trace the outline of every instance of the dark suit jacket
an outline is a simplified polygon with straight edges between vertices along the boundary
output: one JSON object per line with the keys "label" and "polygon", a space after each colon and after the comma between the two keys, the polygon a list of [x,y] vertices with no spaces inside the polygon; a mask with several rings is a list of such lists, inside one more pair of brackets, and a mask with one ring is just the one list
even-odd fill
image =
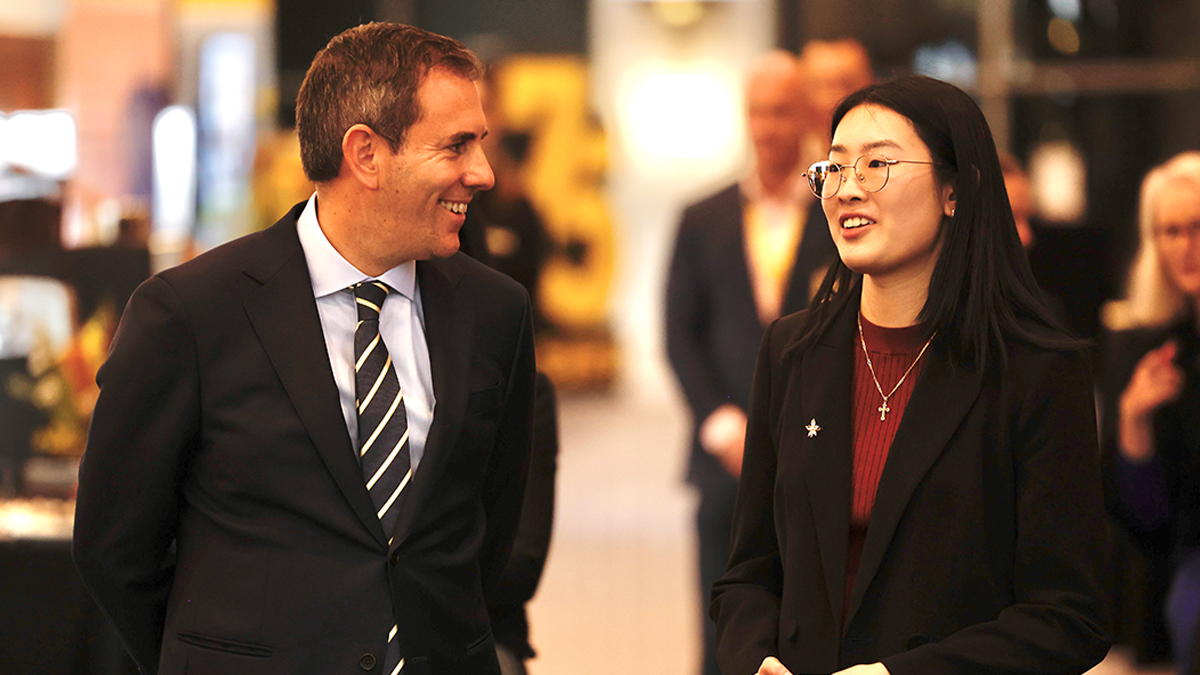
{"label": "dark suit jacket", "polygon": [[534,596],[547,560],[552,536],[558,451],[557,399],[553,384],[545,374],[538,372],[535,387],[533,444],[531,451],[526,492],[511,556],[494,592],[488,596],[488,609],[495,641],[523,659],[536,656],[531,644],[526,605]]}
{"label": "dark suit jacket", "polygon": [[[1179,563],[1178,557],[1200,547],[1200,342],[1194,314],[1190,313],[1168,326],[1155,329],[1137,329],[1106,334],[1106,377],[1103,433],[1105,465],[1106,493],[1110,512],[1149,553],[1170,558],[1173,564]],[[1141,497],[1165,506],[1165,520],[1148,525],[1139,517],[1137,505],[1123,503],[1118,486],[1122,464],[1118,459],[1119,401],[1138,363],[1147,352],[1162,345],[1167,339],[1173,339],[1178,346],[1175,362],[1185,375],[1184,388],[1177,399],[1162,406],[1154,417],[1156,453],[1153,463],[1157,465],[1163,479],[1161,484],[1136,486]]]}
{"label": "dark suit jacket", "polygon": [[[878,490],[846,621],[842,613],[851,495],[851,385],[856,303],[851,303],[816,345],[802,352],[786,350],[804,322],[804,313],[783,318],[767,329],[755,375],[745,456],[734,520],[733,551],[726,576],[715,585],[711,612],[718,629],[718,657],[724,673],[753,673],[766,656],[777,656],[793,673],[829,673],[854,664],[882,661],[892,674],[1080,673],[1103,658],[1109,646],[1101,599],[1107,538],[1101,495],[1091,379],[1085,354],[1047,351],[1024,344],[1009,344],[1006,368],[954,369],[935,340],[893,442]],[[814,419],[820,429],[814,436],[806,429]]]}
{"label": "dark suit jacket", "polygon": [[[685,209],[678,232],[669,274],[666,299],[666,334],[668,355],[693,415],[693,449],[688,472],[689,481],[704,486],[710,480],[729,479],[718,461],[701,447],[695,433],[708,415],[727,402],[746,409],[756,353],[765,329],[758,316],[745,249],[742,197],[737,183]],[[783,303],[782,315],[807,307],[811,276],[831,261],[836,250],[823,212],[818,201],[810,211]]]}
{"label": "dark suit jacket", "polygon": [[506,562],[520,510],[529,445],[534,366],[528,297],[516,283],[464,256],[417,262],[436,403],[426,449],[393,534],[384,532],[367,493],[339,403],[296,224],[302,203],[270,229],[243,238],[146,281],[130,302],[99,378],[101,389],[81,470],[73,552],[81,574],[142,669],[149,673],[320,673],[381,671],[388,629],[397,621],[405,673],[498,673],[484,598]]}

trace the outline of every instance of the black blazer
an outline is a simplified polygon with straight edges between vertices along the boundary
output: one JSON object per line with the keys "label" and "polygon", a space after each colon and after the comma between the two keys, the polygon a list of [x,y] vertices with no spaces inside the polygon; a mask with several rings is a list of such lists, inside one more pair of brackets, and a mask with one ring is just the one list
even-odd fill
{"label": "black blazer", "polygon": [[[935,340],[898,430],[881,478],[847,618],[842,613],[851,495],[851,390],[856,303],[851,303],[816,345],[800,353],[786,350],[804,323],[804,313],[785,317],[768,328],[755,374],[744,463],[734,521],[733,550],[726,576],[715,585],[711,612],[718,629],[718,659],[725,674],[754,673],[765,656],[776,656],[794,673],[829,673],[854,664],[882,661],[892,674],[1081,673],[1104,657],[1109,645],[1101,599],[1107,538],[1101,493],[1091,379],[1085,354],[1051,352],[1023,344],[1009,344],[1006,368],[954,369]],[[820,429],[814,435],[807,429],[813,420]]]}
{"label": "black blazer", "polygon": [[101,388],[80,473],[73,553],[82,576],[145,673],[319,673],[381,671],[388,630],[396,621],[406,673],[499,673],[483,598],[505,565],[520,509],[529,445],[534,366],[528,295],[513,281],[462,255],[417,263],[437,405],[425,450],[394,532],[385,534],[367,493],[345,425],[296,226],[302,203],[270,229],[238,240],[146,281],[128,304],[108,360],[97,377]]}
{"label": "black blazer", "polygon": [[[1151,553],[1168,556],[1175,565],[1179,557],[1200,546],[1200,337],[1197,333],[1195,314],[1189,313],[1169,326],[1113,332],[1105,335],[1106,373],[1104,416],[1102,430],[1106,491],[1110,513],[1143,546]],[[1138,363],[1147,352],[1162,345],[1167,339],[1174,339],[1178,346],[1175,362],[1185,374],[1184,388],[1176,401],[1163,405],[1154,417],[1156,451],[1155,460],[1163,474],[1168,519],[1149,530],[1120,498],[1117,475],[1120,470],[1118,456],[1119,401]]]}
{"label": "black blazer", "polygon": [[[668,356],[693,415],[693,450],[689,466],[689,480],[702,486],[713,477],[727,477],[718,461],[701,447],[695,433],[713,409],[730,402],[746,410],[756,354],[765,329],[759,319],[746,255],[742,195],[736,183],[684,210],[670,267],[666,298],[666,335]],[[811,209],[795,258],[781,313],[785,315],[807,307],[812,276],[831,261],[836,251],[819,200]]]}
{"label": "black blazer", "polygon": [[533,658],[536,654],[531,644],[526,605],[534,596],[547,560],[552,536],[558,451],[557,399],[554,386],[546,375],[539,372],[536,379],[534,405],[533,438],[525,496],[510,559],[493,593],[488,596],[488,609],[495,641],[523,659]]}

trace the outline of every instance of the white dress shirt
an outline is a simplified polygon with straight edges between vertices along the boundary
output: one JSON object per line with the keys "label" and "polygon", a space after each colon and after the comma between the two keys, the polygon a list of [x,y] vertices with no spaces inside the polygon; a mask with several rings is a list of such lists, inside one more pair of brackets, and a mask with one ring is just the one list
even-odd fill
{"label": "white dress shirt", "polygon": [[340,402],[353,448],[358,448],[354,358],[354,335],[358,317],[352,285],[377,278],[392,289],[382,307],[380,315],[380,332],[383,342],[392,358],[403,396],[408,428],[411,465],[414,475],[423,454],[435,407],[429,352],[426,340],[422,303],[416,277],[416,262],[409,261],[387,271],[378,277],[366,275],[351,264],[332,246],[319,225],[315,192],[298,218],[298,234],[308,267],[330,364],[339,393]]}

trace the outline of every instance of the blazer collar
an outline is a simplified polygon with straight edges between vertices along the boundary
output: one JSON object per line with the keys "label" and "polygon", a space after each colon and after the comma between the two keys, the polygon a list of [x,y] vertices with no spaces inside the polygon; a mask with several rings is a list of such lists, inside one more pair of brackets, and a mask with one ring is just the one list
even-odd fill
{"label": "blazer collar", "polygon": [[[284,387],[332,477],[361,521],[381,546],[389,545],[365,486],[342,416],[338,392],[330,367],[306,261],[297,235],[296,222],[303,208],[303,202],[263,234],[262,254],[246,267],[245,274],[262,285],[245,299],[245,310]],[[467,410],[470,344],[474,331],[474,310],[464,298],[454,292],[464,273],[454,259],[418,261],[416,275],[421,291],[435,398],[434,416],[420,467],[414,476],[411,492],[403,502],[390,548],[399,546],[412,528],[416,516],[446,464]]]}
{"label": "blazer collar", "polygon": [[880,481],[846,618],[842,618],[851,500],[850,493],[853,451],[851,434],[852,376],[858,302],[849,302],[802,361],[803,421],[814,417],[820,424],[819,446],[816,439],[802,439],[811,443],[805,475],[832,616],[844,632],[848,629],[874,576],[878,571],[892,537],[914,491],[948,443],[955,430],[979,396],[983,371],[952,367],[944,351],[934,341],[892,443]]}
{"label": "blazer collar", "polygon": [[982,387],[984,367],[953,367],[944,349],[935,338],[934,342],[895,435],[879,482],[853,592],[849,604],[849,619],[843,623],[846,630],[861,604],[866,591],[880,567],[897,526],[916,488],[948,445],[953,434],[978,398]]}
{"label": "blazer collar", "polygon": [[425,335],[429,351],[435,400],[434,414],[421,464],[413,478],[411,492],[401,506],[391,546],[392,550],[400,545],[411,531],[420,508],[432,495],[431,491],[445,468],[466,414],[469,385],[471,343],[475,330],[474,323],[475,311],[468,299],[455,291],[463,275],[458,260],[451,259],[418,261],[416,271],[425,316]]}
{"label": "blazer collar", "polygon": [[852,456],[850,407],[851,403],[852,343],[854,320],[857,302],[848,304],[801,361],[802,405],[800,425],[811,419],[818,422],[821,432],[818,437],[800,439],[807,446],[808,462],[804,472],[810,501],[831,613],[836,625],[841,625],[850,511]]}
{"label": "blazer collar", "polygon": [[365,527],[381,545],[386,545],[386,539],[363,481],[341,410],[338,391],[330,367],[306,261],[296,232],[296,221],[303,207],[303,202],[262,235],[261,254],[245,267],[245,273],[261,285],[244,300],[245,310],[285,390],[332,477]]}

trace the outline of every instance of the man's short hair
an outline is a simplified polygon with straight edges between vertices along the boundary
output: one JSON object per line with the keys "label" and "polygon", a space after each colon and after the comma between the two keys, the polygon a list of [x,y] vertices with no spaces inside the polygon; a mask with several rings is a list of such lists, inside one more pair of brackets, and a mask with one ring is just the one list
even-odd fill
{"label": "man's short hair", "polygon": [[337,178],[342,160],[342,142],[345,132],[354,124],[364,124],[388,141],[393,153],[403,144],[406,132],[423,115],[415,96],[432,67],[446,68],[473,81],[483,76],[484,68],[478,57],[459,42],[415,27],[392,23],[372,22],[349,29],[336,36],[315,57],[301,86],[297,101],[296,118],[303,170],[310,181],[323,182]]}

